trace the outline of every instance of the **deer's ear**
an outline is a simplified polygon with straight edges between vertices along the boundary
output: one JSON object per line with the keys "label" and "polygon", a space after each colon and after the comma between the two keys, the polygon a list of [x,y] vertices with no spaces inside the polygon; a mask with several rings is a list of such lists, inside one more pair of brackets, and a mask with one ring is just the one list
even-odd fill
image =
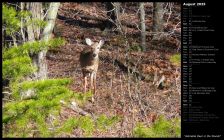
{"label": "deer's ear", "polygon": [[100,48],[104,43],[104,40],[100,40],[99,43]]}
{"label": "deer's ear", "polygon": [[91,46],[93,43],[91,40],[92,39],[86,38],[85,40],[87,45]]}

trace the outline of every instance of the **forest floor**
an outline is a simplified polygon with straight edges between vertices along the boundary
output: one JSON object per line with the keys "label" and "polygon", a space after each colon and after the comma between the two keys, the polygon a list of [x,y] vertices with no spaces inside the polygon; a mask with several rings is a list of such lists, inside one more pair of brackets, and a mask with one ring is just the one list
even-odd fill
{"label": "forest floor", "polygon": [[[178,46],[177,46],[174,38],[167,38],[154,45],[150,45],[151,37],[147,35],[147,49],[145,52],[133,51],[127,52],[127,45],[124,40],[124,36],[110,29],[102,29],[102,22],[92,19],[85,18],[89,16],[91,17],[102,18],[106,17],[106,10],[101,3],[63,3],[60,7],[59,12],[54,31],[54,36],[58,37],[62,37],[67,40],[67,44],[56,49],[50,50],[47,57],[48,67],[48,76],[51,78],[72,78],[74,82],[68,87],[76,93],[79,93],[83,91],[82,74],[79,62],[79,55],[85,46],[85,38],[88,37],[98,42],[102,37],[106,40],[104,45],[101,50],[100,55],[100,62],[97,77],[97,91],[94,103],[88,102],[82,106],[82,109],[97,116],[98,115],[104,114],[108,116],[113,116],[115,115],[122,116],[122,120],[109,130],[104,132],[94,132],[93,137],[131,137],[133,129],[138,122],[143,122],[147,125],[154,122],[158,116],[163,115],[168,119],[180,117],[181,101],[180,89],[181,71],[180,65],[176,65],[170,62],[170,57],[173,55],[178,53]],[[125,62],[126,58],[130,59],[132,63],[132,68],[134,68],[140,73],[152,78],[144,79],[138,79],[115,62]],[[126,35],[127,37],[129,46],[134,46],[140,43],[140,35],[136,29],[129,28]],[[122,18],[128,22],[138,22],[134,13],[136,12],[132,5],[125,5],[128,14],[124,14]],[[162,88],[159,88],[153,84],[154,77],[157,70],[158,81],[162,75],[166,77]],[[62,111],[62,119],[71,116],[79,115],[72,110],[66,109]],[[146,11],[147,17],[146,25],[151,26],[150,10],[150,3]],[[72,137],[82,137],[82,133],[77,130],[73,133]],[[176,25],[177,21],[171,19],[170,26]]]}

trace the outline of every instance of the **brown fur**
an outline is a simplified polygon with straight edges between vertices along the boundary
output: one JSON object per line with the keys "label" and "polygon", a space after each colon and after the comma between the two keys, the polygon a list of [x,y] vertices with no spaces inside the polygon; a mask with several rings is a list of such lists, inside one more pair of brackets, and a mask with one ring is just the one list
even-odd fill
{"label": "brown fur", "polygon": [[[99,43],[93,43],[92,45],[92,41],[87,39],[88,41],[86,42],[90,43],[89,46],[89,47],[84,48],[82,52],[80,54],[80,63],[82,70],[84,81],[84,92],[86,92],[87,82],[87,78],[90,74],[91,85],[91,89],[95,90],[94,91],[94,95],[96,92],[96,76],[98,68],[99,63],[99,59],[98,55],[100,47],[101,47],[104,42],[104,41],[101,40]],[[94,101],[94,98],[92,98],[92,101]]]}
{"label": "brown fur", "polygon": [[99,58],[95,58],[93,57],[93,53],[92,49],[94,48],[86,48],[81,52],[80,57],[80,63],[82,70],[84,78],[85,76],[86,75],[92,73],[92,72],[97,71],[98,68]]}

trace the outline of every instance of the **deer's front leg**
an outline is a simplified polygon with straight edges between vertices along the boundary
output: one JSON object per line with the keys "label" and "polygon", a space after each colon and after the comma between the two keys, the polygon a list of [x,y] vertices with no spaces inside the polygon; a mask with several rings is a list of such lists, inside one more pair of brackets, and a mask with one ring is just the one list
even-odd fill
{"label": "deer's front leg", "polygon": [[84,79],[84,93],[86,93],[87,81],[87,76],[85,76]]}
{"label": "deer's front leg", "polygon": [[94,102],[94,98],[96,95],[96,73],[94,72],[91,76],[91,80],[92,84],[91,85],[93,86],[91,86],[93,90],[92,102]]}
{"label": "deer's front leg", "polygon": [[93,79],[94,83],[93,82],[94,85],[94,94],[96,94],[96,73],[94,73],[94,81]]}
{"label": "deer's front leg", "polygon": [[93,85],[94,73],[91,73],[90,78],[91,82],[90,80],[91,84],[91,90],[94,88]]}

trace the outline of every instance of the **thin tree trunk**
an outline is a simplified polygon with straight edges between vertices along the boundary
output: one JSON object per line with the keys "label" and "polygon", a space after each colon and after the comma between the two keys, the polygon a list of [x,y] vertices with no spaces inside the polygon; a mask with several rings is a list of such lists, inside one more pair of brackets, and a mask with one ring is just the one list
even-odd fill
{"label": "thin tree trunk", "polygon": [[46,40],[44,41],[48,41],[53,30],[55,23],[55,19],[56,21],[58,10],[60,5],[61,4],[57,2],[57,4],[55,1],[54,3],[50,3],[50,8],[48,12],[46,17],[47,23],[46,27],[45,27],[43,32],[42,35],[41,39]]}
{"label": "thin tree trunk", "polygon": [[[32,14],[26,19],[27,21],[25,22],[31,22],[29,21],[33,19],[37,19],[41,20],[42,14],[42,3],[36,2],[27,2],[25,3],[21,3],[21,10],[26,10],[30,12]],[[27,42],[32,42],[36,40],[39,40],[39,38],[35,38],[35,33],[37,33],[40,28],[35,26],[35,27],[31,24],[27,25],[26,31],[27,33],[27,35],[22,32],[24,31],[22,21],[21,23],[21,29],[22,37],[24,42],[29,41]],[[34,77],[30,78],[28,75],[26,78],[26,80],[30,81],[31,80],[37,80],[38,78],[39,67],[38,66],[38,54],[34,54],[31,56],[32,60],[33,66],[37,68],[38,69],[37,72],[34,72]],[[23,93],[21,93],[21,97],[26,98],[32,96],[33,90],[28,90]]]}
{"label": "thin tree trunk", "polygon": [[[61,3],[59,3],[53,2],[55,3],[50,3],[50,9],[49,9],[46,17],[47,23],[46,27],[44,29],[43,33],[41,37],[41,39],[47,41],[49,40],[55,24],[55,19],[56,21],[57,14],[60,4]],[[38,68],[39,66],[38,74],[38,78],[41,79],[46,79],[47,77],[47,68],[46,55],[47,51],[45,50],[41,51],[38,55]]]}
{"label": "thin tree trunk", "polygon": [[116,18],[115,17],[115,22],[118,29],[122,34],[122,26],[120,21],[120,17],[121,3],[119,2],[114,2],[114,7],[115,9],[114,13]]}
{"label": "thin tree trunk", "polygon": [[13,44],[16,48],[17,46],[16,37],[12,34],[11,36],[13,41]]}
{"label": "thin tree trunk", "polygon": [[[108,12],[107,11],[107,16],[113,20],[115,20],[115,15],[113,11],[114,7],[111,2],[107,2],[106,4],[106,8]],[[113,27],[113,23],[109,21],[110,22],[107,22],[106,28],[110,28],[109,29]]]}
{"label": "thin tree trunk", "polygon": [[140,21],[141,25],[140,23],[141,27],[141,46],[143,51],[147,50],[146,49],[146,32],[145,19],[145,15],[144,4],[142,1],[140,4]]}
{"label": "thin tree trunk", "polygon": [[[35,3],[31,3],[33,4],[32,13],[33,18],[36,19],[42,20],[43,14],[43,8],[42,3],[38,2],[38,4],[36,1]],[[41,29],[40,27],[36,26],[35,25],[34,32],[34,36],[36,40],[39,40],[40,39]]]}
{"label": "thin tree trunk", "polygon": [[[21,34],[23,42],[22,43],[26,42],[26,40],[24,32],[24,25],[23,27],[24,20],[25,19],[21,18],[21,26],[20,24],[21,28]],[[25,10],[24,9],[25,3],[23,2],[21,2],[20,7],[21,7],[21,11]]]}
{"label": "thin tree trunk", "polygon": [[[43,14],[42,3],[38,2],[34,2],[30,3],[27,3],[27,8],[29,8],[29,10],[32,14],[32,19],[35,19],[42,20]],[[28,33],[28,38],[30,41],[39,40],[40,38],[40,31],[41,31],[40,27],[36,26],[33,26],[32,24],[30,25],[29,25],[28,29],[30,28],[29,32]]]}
{"label": "thin tree trunk", "polygon": [[4,47],[5,43],[5,38],[4,40],[5,34],[4,33],[4,29],[2,27],[2,49]]}
{"label": "thin tree trunk", "polygon": [[116,18],[115,20],[117,25],[119,25],[120,13],[120,3],[119,2],[115,2],[114,4],[115,12],[114,10]]}
{"label": "thin tree trunk", "polygon": [[[42,40],[48,41],[53,30],[55,22],[57,15],[58,9],[60,5],[60,3],[58,3],[52,2],[54,3],[50,3],[50,6],[46,17],[47,23],[46,27],[45,27],[43,32],[41,35],[41,29],[38,27],[30,25],[27,27],[28,41],[33,41],[41,39]],[[46,55],[47,51],[45,49],[37,54],[32,56],[33,64],[38,69],[36,73],[34,75],[36,76],[33,78],[38,79],[46,79],[47,77],[47,68]],[[32,18],[42,20],[43,16],[43,12],[42,3],[26,3],[26,9],[29,10],[32,14]],[[29,21],[31,19],[30,17]]]}
{"label": "thin tree trunk", "polygon": [[[28,41],[32,41],[31,42],[35,40],[34,36],[33,27],[31,24],[27,26],[27,33]],[[33,3],[27,2],[26,5],[26,10],[30,11],[32,13],[33,12],[32,9],[33,8],[31,4]],[[28,21],[33,17],[28,17],[27,20]]]}
{"label": "thin tree trunk", "polygon": [[[32,13],[32,17],[35,19],[41,20],[43,16],[43,14],[42,3],[38,3],[40,2],[36,3],[32,3],[32,7],[31,11]],[[41,63],[40,65],[41,62],[39,60],[39,55],[40,51],[39,53],[34,55],[32,58],[34,66],[38,68],[37,72],[35,72],[35,75],[34,73],[36,79],[41,79],[40,76],[40,71],[41,71],[40,67]],[[40,38],[40,29],[41,31],[40,27],[36,26],[34,27],[36,28],[33,28],[34,39],[37,40],[41,39]]]}
{"label": "thin tree trunk", "polygon": [[163,22],[164,24],[163,17],[163,3],[161,2],[154,2],[153,5],[153,32],[162,32],[163,30]]}
{"label": "thin tree trunk", "polygon": [[[36,19],[41,20],[43,15],[42,10],[42,3],[36,2],[37,3],[31,2],[33,3],[28,2],[24,4],[26,4],[26,10],[30,11],[32,15],[26,20],[28,21],[32,19]],[[27,26],[27,37],[29,42],[32,42],[36,40],[37,40],[41,39],[39,38],[40,34],[40,28],[35,26],[35,27],[31,24]],[[39,79],[39,70],[40,72],[38,56],[40,54],[33,54],[32,58],[32,62],[34,66],[35,67],[37,68],[37,72],[34,73],[34,79]]]}

